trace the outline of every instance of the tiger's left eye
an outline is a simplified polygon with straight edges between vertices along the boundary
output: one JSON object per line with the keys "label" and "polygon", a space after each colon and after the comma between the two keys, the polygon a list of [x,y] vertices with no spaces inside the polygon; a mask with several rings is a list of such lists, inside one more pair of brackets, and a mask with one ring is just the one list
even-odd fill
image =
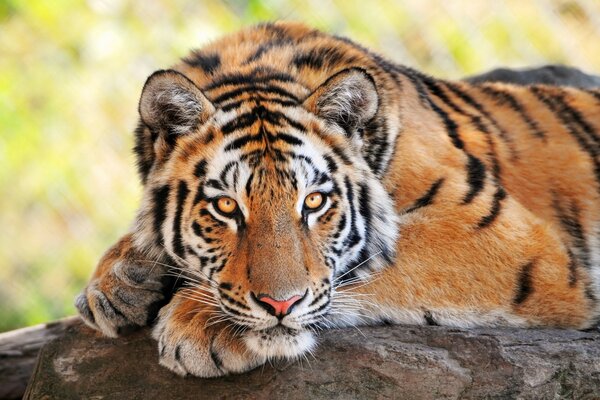
{"label": "tiger's left eye", "polygon": [[217,200],[216,205],[219,210],[220,211],[225,214],[231,214],[236,211],[237,207],[237,202],[233,199],[229,197],[222,197]]}
{"label": "tiger's left eye", "polygon": [[322,193],[318,192],[314,192],[305,197],[304,204],[307,209],[314,210],[318,208],[323,204],[324,200],[324,196]]}

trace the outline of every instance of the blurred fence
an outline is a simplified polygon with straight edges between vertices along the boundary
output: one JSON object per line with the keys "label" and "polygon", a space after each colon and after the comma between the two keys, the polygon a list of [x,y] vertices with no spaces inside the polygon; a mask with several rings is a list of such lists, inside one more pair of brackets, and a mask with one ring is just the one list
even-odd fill
{"label": "blurred fence", "polygon": [[375,49],[394,60],[438,76],[457,78],[499,66],[519,66],[560,63],[576,66],[590,72],[600,72],[600,0],[508,0],[504,1],[440,0],[334,1],[330,0],[286,1],[266,0],[262,1],[158,0],[140,1],[108,0],[38,0],[32,1],[0,0],[0,240],[0,331],[73,314],[72,297],[83,287],[101,253],[125,231],[133,217],[140,191],[130,152],[138,96],[145,78],[155,69],[168,66],[189,50],[223,34],[259,21],[279,19],[300,20],[314,26],[352,38]]}

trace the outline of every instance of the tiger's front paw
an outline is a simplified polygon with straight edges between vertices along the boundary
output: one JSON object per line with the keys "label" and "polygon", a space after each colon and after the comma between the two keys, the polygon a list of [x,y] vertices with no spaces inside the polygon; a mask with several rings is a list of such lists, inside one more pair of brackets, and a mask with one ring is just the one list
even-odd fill
{"label": "tiger's front paw", "polygon": [[209,306],[200,304],[196,301],[185,297],[185,291],[174,296],[170,303],[161,309],[158,322],[153,331],[153,337],[158,341],[159,355],[159,363],[163,366],[182,376],[191,375],[202,377],[216,377],[234,373],[245,372],[265,363],[266,356],[255,353],[247,347],[245,333],[240,333],[243,329],[239,326],[231,325],[224,321],[227,317],[216,307]]}
{"label": "tiger's front paw", "polygon": [[110,337],[117,337],[122,328],[133,326],[144,326],[149,324],[155,317],[165,297],[163,290],[165,283],[165,267],[147,260],[133,248],[131,235],[126,235],[102,257],[91,281],[81,294],[75,299],[75,305],[86,324]]}

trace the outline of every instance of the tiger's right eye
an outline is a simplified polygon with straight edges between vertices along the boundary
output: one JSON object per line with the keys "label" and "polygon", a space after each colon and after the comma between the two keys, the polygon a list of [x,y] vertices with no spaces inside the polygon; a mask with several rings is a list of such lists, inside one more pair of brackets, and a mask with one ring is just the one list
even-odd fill
{"label": "tiger's right eye", "polygon": [[308,210],[313,210],[317,209],[323,204],[324,198],[323,194],[319,192],[314,192],[305,197],[304,204],[305,208],[310,209]]}
{"label": "tiger's right eye", "polygon": [[233,199],[229,197],[220,197],[220,198],[216,200],[216,208],[220,211],[225,214],[232,214],[236,211],[238,206],[236,201]]}

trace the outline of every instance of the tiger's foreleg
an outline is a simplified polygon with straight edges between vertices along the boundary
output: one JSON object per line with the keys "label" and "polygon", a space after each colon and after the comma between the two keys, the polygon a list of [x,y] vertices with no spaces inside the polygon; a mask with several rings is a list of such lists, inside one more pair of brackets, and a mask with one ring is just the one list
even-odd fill
{"label": "tiger's foreleg", "polygon": [[75,305],[85,323],[110,337],[118,336],[122,328],[133,326],[147,326],[154,320],[159,309],[169,297],[169,278],[167,274],[168,266],[158,261],[150,260],[135,247],[131,234],[126,234],[104,254],[86,288],[76,298]]}
{"label": "tiger's foreleg", "polygon": [[252,337],[253,332],[248,332],[244,327],[230,323],[230,318],[222,312],[210,290],[189,287],[179,291],[168,304],[160,311],[158,321],[153,331],[153,336],[158,342],[160,364],[180,375],[192,375],[202,377],[215,377],[235,373],[245,372],[265,363],[267,358],[265,354],[260,354],[250,349],[246,342]]}

